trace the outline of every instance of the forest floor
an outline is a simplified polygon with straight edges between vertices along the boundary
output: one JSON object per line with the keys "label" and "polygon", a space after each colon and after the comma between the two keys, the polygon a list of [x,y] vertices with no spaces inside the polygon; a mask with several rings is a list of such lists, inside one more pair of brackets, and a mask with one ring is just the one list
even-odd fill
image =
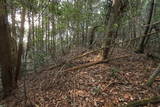
{"label": "forest floor", "polygon": [[[97,53],[93,54],[73,61],[58,68],[50,70],[45,70],[41,72],[29,74],[26,77],[26,96],[27,102],[26,100],[27,107],[118,107],[129,102],[141,99],[148,98],[155,96],[160,94],[158,89],[160,82],[160,78],[158,77],[151,88],[148,88],[145,84],[149,77],[156,68],[158,63],[149,58],[142,54],[135,54],[135,53],[120,49],[115,49],[113,53],[115,53],[109,57],[117,57],[125,55],[131,55],[128,57],[114,60],[104,64],[100,64],[74,71],[70,71],[64,72],[64,70],[71,67],[80,65],[91,62],[97,61],[101,59]],[[24,107],[25,100],[24,87],[24,83],[23,78],[19,84],[19,89],[15,95],[2,101],[1,100],[1,104],[6,104],[10,107]],[[69,54],[66,59],[76,55],[76,52],[72,52],[70,56]],[[148,105],[148,107],[158,107],[158,105]]]}

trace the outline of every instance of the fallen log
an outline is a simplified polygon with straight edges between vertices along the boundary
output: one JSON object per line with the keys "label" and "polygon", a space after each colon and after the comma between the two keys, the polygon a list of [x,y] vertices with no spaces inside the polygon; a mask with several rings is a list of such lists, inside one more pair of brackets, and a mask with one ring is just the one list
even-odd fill
{"label": "fallen log", "polygon": [[137,107],[144,106],[148,104],[156,104],[160,103],[160,96],[155,96],[151,98],[141,99],[143,100],[135,101],[130,103],[125,106],[122,107]]}
{"label": "fallen log", "polygon": [[124,58],[131,56],[132,55],[125,55],[127,56],[123,56],[115,58],[103,60],[89,63],[77,66],[70,68],[69,68],[63,71],[65,72],[69,71],[73,71],[81,69],[88,67],[90,67],[94,65],[105,63],[109,62],[110,61],[119,59]]}
{"label": "fallen log", "polygon": [[153,83],[155,79],[160,73],[160,63],[157,68],[150,77],[148,81],[147,82],[147,86],[151,87],[151,86]]}

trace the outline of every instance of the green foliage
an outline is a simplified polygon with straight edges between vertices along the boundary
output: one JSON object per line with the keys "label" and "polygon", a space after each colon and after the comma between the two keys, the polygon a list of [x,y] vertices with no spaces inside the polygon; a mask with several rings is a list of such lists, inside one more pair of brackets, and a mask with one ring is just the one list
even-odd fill
{"label": "green foliage", "polygon": [[120,69],[113,67],[112,69],[111,67],[110,73],[111,71],[111,76],[116,78],[117,77],[117,73],[121,72],[120,71]]}

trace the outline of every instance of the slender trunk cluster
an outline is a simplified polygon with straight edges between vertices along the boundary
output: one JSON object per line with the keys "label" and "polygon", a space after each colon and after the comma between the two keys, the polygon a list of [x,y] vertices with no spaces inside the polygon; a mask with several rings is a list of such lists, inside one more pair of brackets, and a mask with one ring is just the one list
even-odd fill
{"label": "slender trunk cluster", "polygon": [[[155,4],[155,0],[152,0],[151,3],[149,12],[147,25],[149,26],[146,26],[144,33],[144,35],[148,35],[146,34],[150,33],[151,29],[151,26],[150,26],[152,19],[154,11]],[[144,51],[144,49],[146,45],[149,38],[150,37],[146,37],[142,38],[142,39],[140,43],[137,51],[135,52],[139,53],[143,53]]]}

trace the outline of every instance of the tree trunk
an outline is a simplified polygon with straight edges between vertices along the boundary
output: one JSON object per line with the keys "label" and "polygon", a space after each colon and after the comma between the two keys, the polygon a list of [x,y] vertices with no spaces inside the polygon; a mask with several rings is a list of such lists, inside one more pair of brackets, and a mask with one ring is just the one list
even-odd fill
{"label": "tree trunk", "polygon": [[[35,21],[34,17],[34,13],[32,11],[32,17],[31,15],[32,18],[31,19],[32,23],[31,21],[32,25],[32,45],[34,48],[35,44],[35,28],[34,21]],[[33,51],[34,53],[34,49],[33,47]]]}
{"label": "tree trunk", "polygon": [[[148,18],[149,16],[147,24],[149,26],[146,26],[144,33],[144,35],[147,35],[149,32],[151,28],[151,26],[150,26],[152,18],[155,5],[155,0],[152,0],[151,3],[149,15]],[[144,50],[146,43],[148,37],[144,37],[144,39],[143,37],[140,43],[137,51],[135,52],[140,53],[144,53]]]}
{"label": "tree trunk", "polygon": [[52,58],[55,58],[56,49],[56,45],[55,36],[56,32],[55,21],[55,17],[53,13],[52,16],[52,23],[51,21],[52,27],[52,32],[51,36],[52,40],[52,47],[51,50],[52,48],[51,53]]}
{"label": "tree trunk", "polygon": [[11,59],[12,55],[11,57],[11,52],[10,37],[11,39],[9,32],[7,25],[8,26],[7,10],[6,5],[6,0],[1,0],[0,3],[0,11],[1,9],[0,16],[0,63],[2,71],[1,70],[2,78],[1,76],[2,80],[2,83],[4,95],[4,97],[6,97],[10,95],[11,95],[12,92],[16,85],[15,81],[13,77],[13,68]]}
{"label": "tree trunk", "polygon": [[12,26],[11,33],[12,31],[12,37],[16,40],[17,40],[16,31],[16,25],[15,27],[16,23],[15,17],[16,13],[16,9],[13,7],[11,12]]}
{"label": "tree trunk", "polygon": [[24,9],[22,9],[21,18],[21,27],[20,31],[21,29],[20,34],[19,44],[18,51],[17,61],[16,72],[15,76],[16,84],[19,78],[20,71],[21,65],[22,62],[21,62],[23,50],[23,44],[24,32],[24,28],[25,18],[26,10]]}
{"label": "tree trunk", "polygon": [[103,55],[103,59],[106,59],[108,56],[110,50],[110,46],[112,42],[113,39],[115,39],[116,30],[118,26],[118,22],[120,18],[120,14],[122,13],[122,9],[121,9],[122,7],[121,0],[113,0],[111,11],[110,16],[107,27],[106,28],[107,33],[106,31],[106,37],[104,41],[104,47],[107,47],[105,48],[104,49],[102,55]]}
{"label": "tree trunk", "polygon": [[89,46],[92,50],[92,46],[95,38],[95,33],[96,29],[100,26],[94,26],[91,31],[89,44]]}

